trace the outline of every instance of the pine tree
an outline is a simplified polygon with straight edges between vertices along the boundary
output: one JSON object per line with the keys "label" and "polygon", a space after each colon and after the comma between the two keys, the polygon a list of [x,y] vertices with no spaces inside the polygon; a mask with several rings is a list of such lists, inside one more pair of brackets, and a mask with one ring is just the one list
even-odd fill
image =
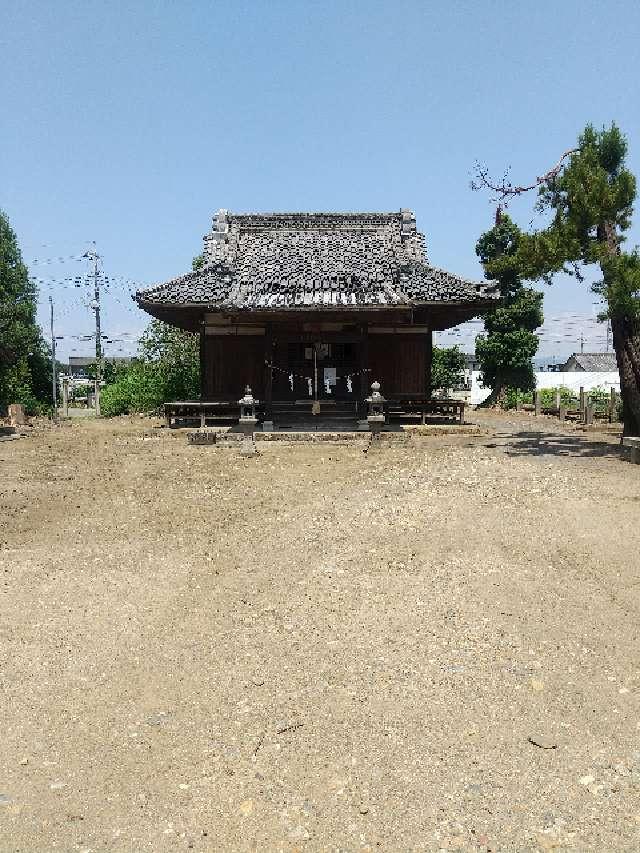
{"label": "pine tree", "polygon": [[519,255],[519,249],[523,234],[507,215],[503,214],[495,226],[480,237],[476,246],[476,252],[484,267],[486,277],[498,282],[502,300],[500,305],[486,313],[483,317],[487,334],[476,337],[476,355],[481,365],[483,386],[493,389],[485,405],[501,405],[509,387],[527,391],[535,389],[535,379],[532,362],[540,343],[534,332],[543,322],[542,307],[543,294],[523,285]]}
{"label": "pine tree", "polygon": [[501,204],[508,204],[509,199],[535,189],[539,191],[538,210],[552,213],[552,220],[548,227],[535,234],[521,236],[518,256],[523,278],[551,280],[554,272],[572,270],[579,276],[581,264],[598,264],[603,278],[593,287],[603,298],[606,306],[601,319],[610,318],[621,387],[625,435],[640,436],[640,256],[637,249],[627,253],[622,250],[630,224],[636,192],[636,180],[625,164],[628,146],[624,136],[616,125],[598,131],[589,124],[579,137],[577,147],[565,152],[555,166],[529,186],[515,186],[503,178],[499,184],[490,180],[486,169],[478,167],[472,189],[489,188]]}
{"label": "pine tree", "polygon": [[603,277],[593,288],[603,296],[606,307],[603,317],[610,318],[614,345],[620,377],[624,417],[624,432],[628,435],[640,436],[640,258],[637,251],[625,252],[621,249],[631,222],[636,189],[636,179],[625,166],[628,142],[614,123],[610,128],[597,131],[589,124],[580,136],[577,150],[572,154],[568,164],[557,176],[545,181],[540,190],[539,207],[553,211],[553,221],[546,231],[533,236],[525,256],[541,271],[560,269],[562,262],[598,264]]}

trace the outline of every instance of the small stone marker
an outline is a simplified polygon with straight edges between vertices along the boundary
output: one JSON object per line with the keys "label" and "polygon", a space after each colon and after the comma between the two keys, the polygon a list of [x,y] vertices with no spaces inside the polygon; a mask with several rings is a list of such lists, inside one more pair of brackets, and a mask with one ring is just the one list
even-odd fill
{"label": "small stone marker", "polygon": [[23,405],[18,403],[9,404],[8,409],[9,420],[11,426],[23,426],[26,422],[26,418]]}
{"label": "small stone marker", "polygon": [[640,464],[640,437],[625,437],[623,440],[623,446],[628,447],[630,451],[629,459],[632,464]]}

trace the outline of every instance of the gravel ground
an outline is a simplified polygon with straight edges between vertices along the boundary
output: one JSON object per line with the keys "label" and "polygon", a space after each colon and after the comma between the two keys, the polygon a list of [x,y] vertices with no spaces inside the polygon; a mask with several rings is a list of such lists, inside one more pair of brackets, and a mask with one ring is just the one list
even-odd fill
{"label": "gravel ground", "polygon": [[81,422],[0,444],[0,851],[599,851],[640,850],[640,672],[638,668],[640,583],[640,469],[620,460],[616,446],[566,430],[543,418],[482,416],[492,435],[420,438],[363,453],[357,446],[263,444],[258,458],[242,459],[235,450],[188,446],[184,434],[152,428],[148,421]]}

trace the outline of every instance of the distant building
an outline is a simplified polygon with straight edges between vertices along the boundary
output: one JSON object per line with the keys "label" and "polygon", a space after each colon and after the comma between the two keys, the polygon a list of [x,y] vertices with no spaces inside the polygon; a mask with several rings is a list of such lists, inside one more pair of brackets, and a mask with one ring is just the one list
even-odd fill
{"label": "distant building", "polygon": [[452,389],[453,392],[452,397],[460,397],[468,402],[470,401],[470,396],[472,388],[474,374],[479,374],[481,370],[481,364],[475,354],[471,353],[463,353],[465,361],[460,384],[456,388]]}
{"label": "distant building", "polygon": [[[90,376],[88,368],[95,364],[95,356],[70,356],[68,366],[68,376],[74,379],[86,379]],[[102,363],[107,363],[115,365],[124,365],[129,364],[132,360],[131,356],[105,356]]]}
{"label": "distant building", "polygon": [[611,352],[602,352],[598,353],[574,353],[569,358],[559,369],[563,372],[613,372],[617,371],[617,363],[615,353]]}
{"label": "distant building", "polygon": [[471,373],[477,371],[481,371],[481,365],[479,360],[474,353],[464,353],[465,361],[465,370]]}

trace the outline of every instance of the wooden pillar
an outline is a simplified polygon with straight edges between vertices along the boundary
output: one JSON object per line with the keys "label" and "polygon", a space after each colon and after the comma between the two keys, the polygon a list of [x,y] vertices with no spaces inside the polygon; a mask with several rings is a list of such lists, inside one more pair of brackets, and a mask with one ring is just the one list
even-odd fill
{"label": "wooden pillar", "polygon": [[612,423],[614,422],[616,417],[617,401],[617,394],[615,388],[612,387],[610,393],[609,416],[609,422]]}
{"label": "wooden pillar", "polygon": [[200,327],[199,353],[200,375],[200,398],[205,400],[207,387],[206,378],[206,354],[205,350],[206,344],[205,325],[203,320]]}
{"label": "wooden pillar", "polygon": [[64,418],[68,417],[69,390],[69,378],[65,376],[62,379],[62,414]]}
{"label": "wooden pillar", "polygon": [[[364,322],[361,326],[361,335],[359,359],[360,381],[360,386],[358,411],[358,415],[364,417],[366,414],[366,405],[364,401],[369,394],[370,386],[374,379],[369,371],[369,339],[368,324]],[[383,397],[386,392],[383,387],[382,391]]]}
{"label": "wooden pillar", "polygon": [[567,413],[567,409],[566,405],[560,405],[558,412],[559,418],[561,422],[565,422]]}
{"label": "wooden pillar", "polygon": [[561,405],[561,391],[558,387],[555,392],[555,408],[557,412],[559,412]]}
{"label": "wooden pillar", "polygon": [[428,331],[425,337],[425,396],[430,399],[432,395],[432,370],[433,348],[433,334],[431,330]]}
{"label": "wooden pillar", "polygon": [[264,368],[264,385],[265,413],[264,418],[266,422],[273,423],[272,389],[273,383],[273,371],[272,366],[274,354],[273,349],[273,327],[271,323],[267,323],[265,328],[264,345],[264,359],[265,363]]}
{"label": "wooden pillar", "polygon": [[534,393],[534,399],[535,415],[540,417],[541,413],[541,391],[537,388]]}
{"label": "wooden pillar", "polygon": [[583,423],[585,419],[586,397],[584,387],[580,387],[579,393],[579,397],[580,419]]}

